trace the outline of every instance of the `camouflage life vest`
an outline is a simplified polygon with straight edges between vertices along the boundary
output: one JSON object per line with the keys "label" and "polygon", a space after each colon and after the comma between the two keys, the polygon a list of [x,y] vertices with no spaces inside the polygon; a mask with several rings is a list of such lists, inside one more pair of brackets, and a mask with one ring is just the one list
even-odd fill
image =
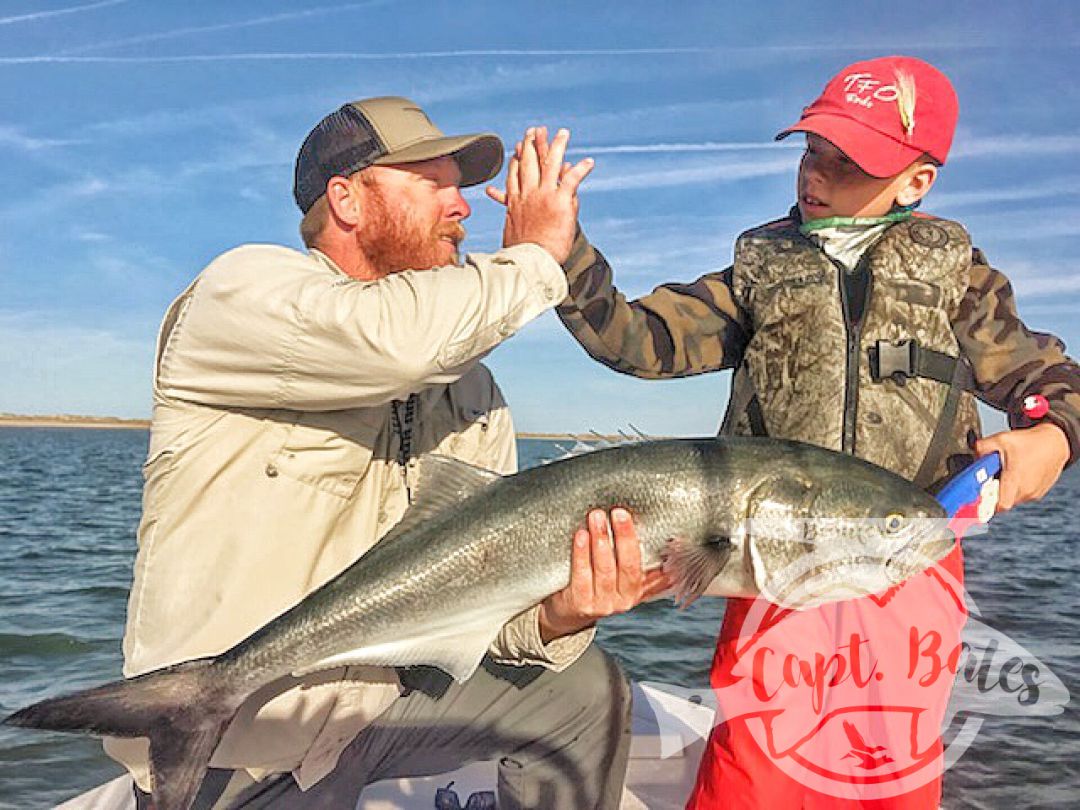
{"label": "camouflage life vest", "polygon": [[970,370],[962,359],[950,319],[968,287],[972,254],[970,239],[961,225],[947,220],[916,216],[890,226],[850,272],[799,232],[797,220],[787,218],[744,233],[736,243],[733,282],[735,298],[752,319],[753,334],[735,378],[723,433],[791,438],[858,455],[928,488],[970,460],[970,433],[979,431]]}

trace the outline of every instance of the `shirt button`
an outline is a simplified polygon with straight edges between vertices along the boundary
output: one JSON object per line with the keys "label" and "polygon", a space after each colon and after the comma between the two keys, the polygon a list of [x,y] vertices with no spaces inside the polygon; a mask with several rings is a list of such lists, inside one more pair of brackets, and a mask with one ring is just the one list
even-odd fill
{"label": "shirt button", "polygon": [[508,337],[512,334],[513,330],[508,324],[504,323],[499,325],[497,330],[499,335],[503,337]]}
{"label": "shirt button", "polygon": [[267,465],[265,469],[265,473],[267,477],[274,478],[278,476],[278,470],[275,465],[271,463]]}

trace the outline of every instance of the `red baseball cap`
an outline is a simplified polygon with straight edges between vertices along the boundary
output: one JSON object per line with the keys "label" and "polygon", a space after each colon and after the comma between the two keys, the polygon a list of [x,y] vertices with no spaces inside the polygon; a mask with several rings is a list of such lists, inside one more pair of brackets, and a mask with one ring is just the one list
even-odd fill
{"label": "red baseball cap", "polygon": [[831,142],[868,174],[881,178],[897,175],[925,153],[944,164],[953,138],[958,114],[957,96],[947,77],[928,63],[911,57],[890,56],[851,64],[831,79],[820,96],[804,110],[799,122],[776,135],[777,141],[796,131],[815,133]]}

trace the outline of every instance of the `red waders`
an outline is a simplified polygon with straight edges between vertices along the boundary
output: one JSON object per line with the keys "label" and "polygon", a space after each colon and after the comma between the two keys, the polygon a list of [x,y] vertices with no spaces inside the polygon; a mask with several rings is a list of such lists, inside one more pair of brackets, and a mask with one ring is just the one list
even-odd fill
{"label": "red waders", "polygon": [[[959,546],[936,566],[878,598],[868,597],[796,612],[772,607],[773,619],[761,620],[752,599],[729,599],[709,679],[725,716],[734,718],[715,727],[708,741],[687,810],[731,809],[804,810],[863,808],[882,810],[935,810],[939,807],[942,775],[940,730],[954,675],[940,666],[957,646],[964,621],[962,556]],[[817,650],[827,660],[838,652],[845,658],[843,684],[837,687],[828,677],[814,708],[809,688],[783,690],[783,661],[793,650],[812,666]],[[856,784],[856,780],[893,771],[893,787],[885,791]],[[852,648],[856,648],[862,672],[852,672]],[[902,774],[896,770],[910,760],[911,767]],[[867,678],[872,663],[880,672]],[[768,650],[762,651],[762,639],[768,637]],[[835,772],[846,772],[837,785]],[[792,667],[797,680],[799,663]],[[744,627],[749,616],[754,627]]]}

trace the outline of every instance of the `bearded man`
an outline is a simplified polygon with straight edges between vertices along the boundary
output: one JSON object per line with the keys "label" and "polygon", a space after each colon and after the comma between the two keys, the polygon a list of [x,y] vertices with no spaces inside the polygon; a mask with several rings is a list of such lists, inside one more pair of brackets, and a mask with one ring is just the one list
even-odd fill
{"label": "bearded man", "polygon": [[[562,268],[574,237],[578,187],[592,163],[562,167],[568,133],[562,132],[543,161],[530,149],[514,161],[503,249],[457,259],[470,207],[459,190],[491,179],[502,167],[503,147],[493,134],[445,137],[418,106],[404,98],[377,98],[348,103],[316,124],[298,153],[294,189],[306,253],[279,246],[245,245],[214,259],[169,308],[160,331],[154,379],[154,410],[137,555],[124,644],[125,676],[224,651],[349,566],[400,520],[412,498],[418,457],[435,452],[504,473],[516,470],[514,434],[506,404],[480,357],[568,294]],[[593,545],[576,543],[574,574],[569,588],[507,623],[473,678],[458,685],[435,669],[347,666],[269,684],[243,705],[215,752],[196,807],[353,807],[364,785],[388,777],[440,773],[477,759],[499,759],[499,807],[617,807],[628,753],[629,691],[614,663],[590,643],[596,617],[629,608],[645,595],[635,540],[609,542],[603,516],[590,522]],[[105,748],[134,774],[139,807],[152,807],[145,741],[111,739]]]}

